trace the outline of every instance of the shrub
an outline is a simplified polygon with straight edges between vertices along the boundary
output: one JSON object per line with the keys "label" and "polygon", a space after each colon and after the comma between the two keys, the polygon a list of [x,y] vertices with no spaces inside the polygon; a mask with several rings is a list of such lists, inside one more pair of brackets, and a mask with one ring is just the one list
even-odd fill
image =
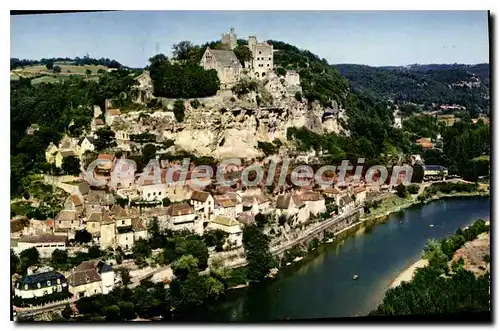
{"label": "shrub", "polygon": [[195,100],[190,101],[190,105],[195,109],[199,108],[199,107],[201,104],[199,100],[197,99],[193,99]]}
{"label": "shrub", "polygon": [[185,109],[184,100],[180,99],[179,99],[175,101],[173,109],[175,117],[178,122],[183,122],[185,115]]}
{"label": "shrub", "polygon": [[282,67],[277,67],[276,69],[276,73],[280,76],[285,76],[286,74],[286,69],[285,69]]}
{"label": "shrub", "polygon": [[412,184],[407,187],[408,192],[411,194],[417,194],[419,190],[419,186],[415,184]]}
{"label": "shrub", "polygon": [[295,95],[295,99],[298,101],[302,101],[302,96],[301,92],[296,92]]}

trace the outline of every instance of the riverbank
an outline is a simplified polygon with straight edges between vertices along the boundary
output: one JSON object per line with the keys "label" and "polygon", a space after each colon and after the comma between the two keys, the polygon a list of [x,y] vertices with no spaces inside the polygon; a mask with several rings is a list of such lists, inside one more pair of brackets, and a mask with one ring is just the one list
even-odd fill
{"label": "riverbank", "polygon": [[[422,258],[411,265],[394,278],[390,285],[390,288],[394,288],[400,285],[403,281],[409,282],[412,280],[418,268],[422,268],[426,267],[430,262],[426,259]],[[457,260],[458,258],[463,256],[467,254],[467,249],[471,250],[470,247],[478,246],[477,243],[481,244],[484,239],[487,238],[487,245],[489,250],[489,234],[483,233],[474,240],[474,241],[466,243],[463,247],[458,250],[455,255],[453,260]],[[484,224],[488,225],[491,223],[487,220]],[[470,226],[467,226],[462,229],[468,228]],[[472,270],[477,273],[479,273],[475,270]],[[472,256],[474,254],[468,253]],[[466,268],[469,269],[474,269],[472,268]]]}
{"label": "riverbank", "polygon": [[402,272],[391,282],[390,287],[390,288],[394,288],[398,286],[403,282],[409,282],[413,279],[414,275],[418,268],[423,268],[427,266],[429,262],[425,259],[420,259],[407,268]]}
{"label": "riverbank", "polygon": [[410,207],[429,203],[435,201],[443,199],[448,199],[464,197],[490,197],[490,192],[477,191],[475,192],[457,192],[448,194],[438,193],[424,200],[420,200],[416,198],[408,199],[403,203],[399,205],[389,209],[381,213],[369,214],[361,219],[360,222],[375,221],[388,218],[391,214],[399,212]]}

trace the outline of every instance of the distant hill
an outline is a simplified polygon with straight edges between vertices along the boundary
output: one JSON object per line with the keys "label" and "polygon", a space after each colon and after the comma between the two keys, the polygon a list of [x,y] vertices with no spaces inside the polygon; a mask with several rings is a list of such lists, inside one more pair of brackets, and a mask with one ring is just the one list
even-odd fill
{"label": "distant hill", "polygon": [[400,104],[409,102],[424,105],[425,108],[430,108],[432,103],[441,104],[457,104],[465,106],[472,114],[489,111],[489,88],[490,84],[488,63],[474,65],[456,64],[435,64],[400,66],[374,67],[354,64],[345,64],[333,65],[343,76],[349,80],[352,89],[377,99],[386,100],[391,99]]}

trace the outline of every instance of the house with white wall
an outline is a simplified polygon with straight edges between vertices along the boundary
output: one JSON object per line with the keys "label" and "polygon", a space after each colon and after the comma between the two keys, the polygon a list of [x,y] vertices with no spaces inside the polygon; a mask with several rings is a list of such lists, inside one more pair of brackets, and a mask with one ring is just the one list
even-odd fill
{"label": "house with white wall", "polygon": [[107,294],[112,291],[115,284],[114,277],[114,272],[112,267],[99,260],[93,260],[91,261],[84,261],[74,269],[68,279],[68,285],[69,292],[73,295],[73,299],[78,299],[83,297],[87,297],[98,294]]}

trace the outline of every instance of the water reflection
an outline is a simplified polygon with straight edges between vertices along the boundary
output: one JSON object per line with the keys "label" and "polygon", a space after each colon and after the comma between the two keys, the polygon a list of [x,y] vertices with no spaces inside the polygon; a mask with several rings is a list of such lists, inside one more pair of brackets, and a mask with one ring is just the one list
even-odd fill
{"label": "water reflection", "polygon": [[[432,237],[442,238],[453,234],[458,227],[462,227],[481,217],[489,217],[489,199],[481,198],[469,198],[442,202],[435,202],[407,210],[397,215],[391,215],[387,222],[377,226],[370,232],[365,229],[365,235],[348,237],[336,244],[328,244],[321,247],[298,263],[282,270],[276,279],[251,288],[212,306],[210,313],[203,317],[204,320],[221,321],[227,320],[258,321],[273,319],[335,317],[362,315],[366,314],[380,303],[389,284],[406,267],[417,260],[427,239]],[[352,280],[352,274],[359,274],[359,280]],[[431,229],[428,224],[436,224]]]}

